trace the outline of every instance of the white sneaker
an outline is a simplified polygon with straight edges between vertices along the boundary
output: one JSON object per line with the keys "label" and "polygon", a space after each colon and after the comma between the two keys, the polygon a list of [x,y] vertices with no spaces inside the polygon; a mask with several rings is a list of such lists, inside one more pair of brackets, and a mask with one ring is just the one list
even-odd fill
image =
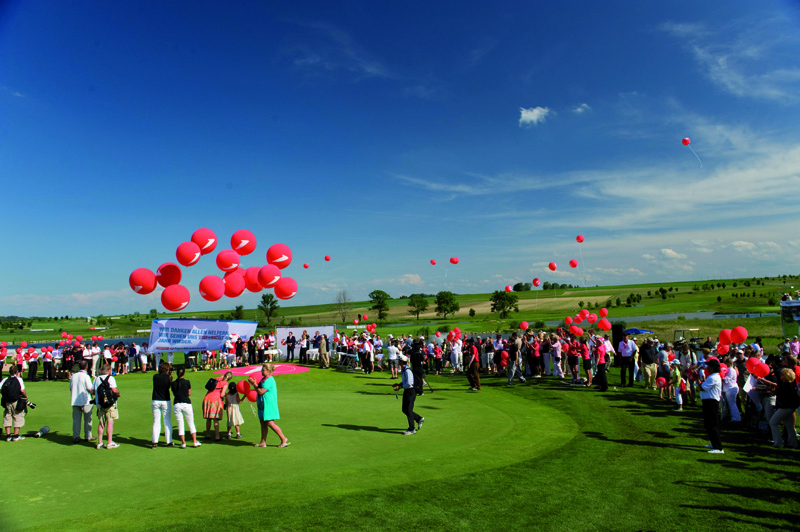
{"label": "white sneaker", "polygon": [[715,454],[724,454],[724,450],[720,449],[712,449],[708,451],[708,453]]}
{"label": "white sneaker", "polygon": [[194,443],[194,447],[196,448],[201,446],[202,445],[201,442],[198,441]]}

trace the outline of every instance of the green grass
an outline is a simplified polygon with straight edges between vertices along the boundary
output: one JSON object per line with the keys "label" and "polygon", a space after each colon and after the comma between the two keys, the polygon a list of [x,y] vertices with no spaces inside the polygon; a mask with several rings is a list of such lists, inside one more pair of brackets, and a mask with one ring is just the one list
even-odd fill
{"label": "green grass", "polygon": [[[150,530],[166,526],[179,530],[259,528],[269,530],[642,530],[798,530],[800,510],[794,502],[800,476],[796,451],[777,451],[743,431],[723,431],[726,455],[707,455],[699,408],[675,415],[673,406],[638,388],[600,394],[585,388],[576,388],[545,378],[507,389],[499,378],[485,378],[482,392],[470,393],[464,377],[429,377],[435,392],[418,398],[417,409],[427,421],[417,436],[400,436],[406,421],[384,374],[365,375],[313,369],[307,374],[278,376],[282,428],[293,443],[288,449],[253,449],[259,430],[248,406],[244,406],[243,439],[185,449],[150,449],[150,375],[120,376],[120,418],[114,431],[121,448],[111,451],[71,444],[71,416],[66,383],[28,383],[29,394],[40,406],[28,415],[26,431],[48,424],[53,432],[45,438],[3,445],[4,477],[0,529],[117,530]],[[193,400],[197,409],[206,372],[189,375],[197,394]],[[616,370],[610,377],[612,386],[619,381]],[[267,444],[278,444],[273,433]]]}

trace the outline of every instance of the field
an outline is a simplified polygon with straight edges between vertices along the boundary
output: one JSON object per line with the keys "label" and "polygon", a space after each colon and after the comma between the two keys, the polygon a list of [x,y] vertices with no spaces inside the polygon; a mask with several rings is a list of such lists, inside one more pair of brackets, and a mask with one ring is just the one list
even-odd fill
{"label": "field", "polygon": [[[40,406],[28,415],[25,431],[51,426],[48,437],[2,444],[5,487],[0,498],[0,530],[153,530],[168,527],[177,530],[240,530],[244,527],[268,530],[664,530],[800,530],[800,508],[795,500],[800,476],[796,450],[774,450],[766,441],[741,430],[723,430],[724,455],[707,455],[700,410],[692,406],[683,414],[639,386],[601,393],[545,378],[508,388],[497,377],[486,377],[481,392],[468,392],[465,378],[458,376],[429,377],[434,391],[418,398],[417,411],[427,419],[416,436],[401,436],[406,421],[385,374],[365,375],[313,368],[308,373],[278,377],[282,428],[293,445],[278,450],[278,439],[271,433],[267,449],[253,449],[259,429],[248,406],[244,405],[243,439],[204,444],[201,448],[167,448],[149,449],[152,418],[150,407],[151,375],[134,374],[117,378],[122,397],[115,435],[119,450],[97,450],[85,443],[72,445],[69,394],[66,382],[28,383],[29,396]],[[198,410],[208,373],[190,373],[195,392],[193,403]],[[616,370],[609,375],[612,386],[619,383]]]}

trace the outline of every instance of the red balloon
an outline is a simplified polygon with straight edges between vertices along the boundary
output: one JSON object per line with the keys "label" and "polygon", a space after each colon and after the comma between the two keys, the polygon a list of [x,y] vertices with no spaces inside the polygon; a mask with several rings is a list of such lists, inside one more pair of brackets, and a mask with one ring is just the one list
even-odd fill
{"label": "red balloon", "polygon": [[430,263],[431,265],[435,265],[437,264],[436,260],[432,259],[431,258]]}
{"label": "red balloon", "polygon": [[28,343],[25,341],[21,341],[20,343],[20,347],[23,348],[24,348],[28,347]]}
{"label": "red balloon", "polygon": [[760,362],[755,368],[754,372],[756,376],[761,378],[765,377],[769,374],[770,370],[769,366],[766,364],[762,362]]}
{"label": "red balloon", "polygon": [[583,329],[577,326],[573,326],[575,327],[575,332],[576,336],[580,336],[584,334],[584,333]]}
{"label": "red balloon", "polygon": [[304,269],[308,269],[309,268],[309,264],[308,263],[304,263],[303,266]]}
{"label": "red balloon", "polygon": [[459,262],[459,258],[457,257],[451,257],[450,259],[450,263],[454,264],[458,264]]}
{"label": "red balloon", "polygon": [[582,309],[579,314],[585,319],[586,318],[589,316],[590,312],[588,309]]}
{"label": "red balloon", "polygon": [[329,255],[325,255],[324,259],[325,261],[329,261],[331,260],[331,256]]}
{"label": "red balloon", "polygon": [[719,342],[724,345],[727,345],[731,343],[731,330],[727,329],[725,329],[720,332],[719,337]]}
{"label": "red balloon", "polygon": [[607,331],[611,329],[611,325],[610,321],[605,318],[603,318],[598,321],[598,328],[602,329]]}
{"label": "red balloon", "polygon": [[97,341],[97,336],[93,336],[91,337],[92,341]]}
{"label": "red balloon", "polygon": [[205,255],[214,251],[217,244],[217,238],[215,234],[212,230],[206,228],[202,228],[195,231],[190,240],[199,246],[201,254]]}
{"label": "red balloon", "polygon": [[359,321],[358,319],[354,319],[353,321],[354,325],[358,325]]}
{"label": "red balloon", "polygon": [[566,325],[572,325],[573,321],[573,318],[568,316],[566,317],[565,317],[564,321]]}
{"label": "red balloon", "polygon": [[663,377],[659,377],[656,379],[656,383],[659,387],[664,388],[667,386],[667,382],[665,378]]}
{"label": "red balloon", "polygon": [[243,276],[237,272],[233,272],[223,278],[224,285],[224,293],[227,297],[234,298],[242,294],[245,288],[245,281]]}
{"label": "red balloon", "polygon": [[293,279],[289,277],[282,277],[275,286],[274,291],[277,298],[284,300],[291,299],[297,293],[298,287],[297,282]]}
{"label": "red balloon", "polygon": [[542,281],[538,278],[534,278],[533,281],[533,285],[536,287],[540,286],[541,282]]}
{"label": "red balloon", "polygon": [[[67,338],[68,340],[72,340],[73,339],[73,335],[71,334],[67,334]],[[27,345],[26,343],[25,345]]]}
{"label": "red balloon", "polygon": [[721,344],[717,346],[717,352],[721,355],[727,354],[729,351],[729,345],[725,344]]}
{"label": "red balloon", "polygon": [[569,263],[570,267],[575,268],[578,266],[578,261],[573,259],[569,261]]}
{"label": "red balloon", "polygon": [[690,138],[686,137],[687,138],[682,139],[682,144],[685,145],[689,145],[691,141]]}
{"label": "red balloon", "polygon": [[506,368],[508,364],[508,360],[506,359],[501,359],[500,363],[501,367]]}
{"label": "red balloon", "polygon": [[368,319],[368,317],[365,313],[362,317],[363,321],[364,320]]}
{"label": "red balloon", "polygon": [[501,355],[501,359],[503,360],[507,360],[509,357],[509,353],[506,351],[502,351]]}
{"label": "red balloon", "polygon": [[587,316],[587,321],[591,324],[593,324],[597,322],[598,320],[598,318],[596,314],[592,313]]}
{"label": "red balloon", "polygon": [[437,336],[435,337],[440,337],[441,335],[441,331],[436,331],[435,335]]}
{"label": "red balloon", "polygon": [[216,261],[217,267],[221,270],[227,272],[235,271],[240,266],[241,260],[240,255],[231,249],[226,249],[221,251],[217,254]]}
{"label": "red balloon", "polygon": [[461,331],[459,327],[454,327],[453,331],[457,334],[459,334],[460,336]]}
{"label": "red balloon", "polygon": [[217,301],[225,294],[225,282],[219,277],[215,275],[208,275],[201,280],[199,286],[199,293],[206,301]]}
{"label": "red balloon", "polygon": [[98,337],[98,341],[102,341],[103,340],[103,336],[101,335],[99,336]]}
{"label": "red balloon", "polygon": [[158,283],[165,288],[169,286],[178,284],[181,280],[182,274],[179,266],[173,263],[163,263],[157,270],[155,276]]}
{"label": "red balloon", "polygon": [[729,370],[729,367],[725,364],[724,363],[720,365],[720,374],[721,378],[725,378]]}
{"label": "red balloon", "polygon": [[675,356],[674,354],[669,354],[668,357],[668,361],[670,361],[670,362],[674,360]]}
{"label": "red balloon", "polygon": [[521,321],[520,328],[523,330],[527,330],[529,326],[528,322],[524,321],[522,323]]}
{"label": "red balloon", "polygon": [[261,268],[258,273],[258,280],[262,287],[267,288],[275,286],[281,278],[281,272],[279,268],[269,263]]}
{"label": "red balloon", "polygon": [[246,270],[240,266],[234,270],[231,271],[224,274],[223,278],[225,278],[232,274],[237,273],[243,277],[244,279],[246,272]]}
{"label": "red balloon", "polygon": [[556,263],[554,262],[550,262],[548,266],[548,268],[552,271],[556,271],[557,267]]}
{"label": "red balloon", "polygon": [[83,341],[83,336],[81,335],[77,335],[76,338],[76,340],[81,341]]}
{"label": "red balloon", "polygon": [[65,345],[65,341],[64,340],[60,340],[62,341],[59,341],[59,346],[63,346]]}
{"label": "red balloon", "polygon": [[606,317],[608,314],[608,310],[605,308],[601,308],[598,313],[600,317]]}
{"label": "red balloon", "polygon": [[512,292],[513,290],[513,288],[509,285],[508,284],[505,288],[505,291],[508,292]]}
{"label": "red balloon", "polygon": [[252,389],[247,392],[246,396],[249,402],[256,402],[258,397],[258,392],[254,389]]}
{"label": "red balloon", "polygon": [[202,255],[200,247],[195,243],[191,241],[180,243],[176,251],[176,260],[182,265],[188,267],[197,263],[201,255]]}
{"label": "red balloon", "polygon": [[578,243],[582,243],[584,240],[584,236],[582,235],[577,235],[576,240]]}
{"label": "red balloon", "polygon": [[188,290],[181,285],[175,284],[165,288],[161,295],[161,301],[163,306],[170,311],[177,311],[182,310],[190,303],[190,294]]}
{"label": "red balloon", "polygon": [[240,255],[247,255],[251,253],[255,250],[257,244],[255,235],[250,230],[240,229],[233,234],[231,238],[231,248]]}
{"label": "red balloon", "polygon": [[112,359],[113,362],[117,362],[118,361],[118,357],[117,356],[113,356]]}
{"label": "red balloon", "polygon": [[156,287],[156,276],[151,270],[144,268],[138,268],[131,273],[129,279],[129,283],[132,289],[137,293],[142,295],[151,293]]}
{"label": "red balloon", "polygon": [[251,387],[250,383],[246,380],[242,380],[236,383],[236,387],[237,391],[241,394],[245,394],[245,395],[250,391]]}
{"label": "red balloon", "polygon": [[267,251],[266,258],[268,263],[276,266],[280,269],[286,268],[292,262],[292,253],[290,249],[287,245],[278,243],[271,246]]}
{"label": "red balloon", "polygon": [[760,362],[759,358],[757,357],[752,357],[747,360],[746,365],[748,372],[753,373],[755,372],[755,369]]}
{"label": "red balloon", "polygon": [[263,288],[258,279],[260,268],[254,266],[247,269],[244,276],[246,289],[251,292],[256,293],[260,292]]}
{"label": "red balloon", "polygon": [[748,336],[748,331],[743,326],[738,326],[731,330],[730,336],[732,341],[738,344],[742,343],[746,340]]}
{"label": "red balloon", "polygon": [[62,338],[66,338],[68,333],[65,331],[60,333]]}

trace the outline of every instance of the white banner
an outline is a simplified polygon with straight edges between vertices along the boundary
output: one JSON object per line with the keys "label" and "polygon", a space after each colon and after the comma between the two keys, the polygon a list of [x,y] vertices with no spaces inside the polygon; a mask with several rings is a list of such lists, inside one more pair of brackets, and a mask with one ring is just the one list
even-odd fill
{"label": "white banner", "polygon": [[218,350],[222,348],[226,339],[233,335],[241,336],[246,342],[255,332],[258,323],[254,321],[235,321],[215,320],[181,319],[155,319],[152,323],[148,352],[157,352]]}
{"label": "white banner", "polygon": [[[276,342],[278,346],[274,347],[280,351],[279,359],[285,360],[287,356],[287,348],[286,341],[291,331],[296,340],[296,345],[294,351],[294,361],[298,360],[300,349],[300,341],[302,337],[302,333],[305,332],[312,338],[317,334],[321,335],[326,334],[331,342],[335,331],[335,325],[327,326],[314,326],[311,330],[299,328],[276,328]],[[309,340],[309,349],[313,348]]]}

